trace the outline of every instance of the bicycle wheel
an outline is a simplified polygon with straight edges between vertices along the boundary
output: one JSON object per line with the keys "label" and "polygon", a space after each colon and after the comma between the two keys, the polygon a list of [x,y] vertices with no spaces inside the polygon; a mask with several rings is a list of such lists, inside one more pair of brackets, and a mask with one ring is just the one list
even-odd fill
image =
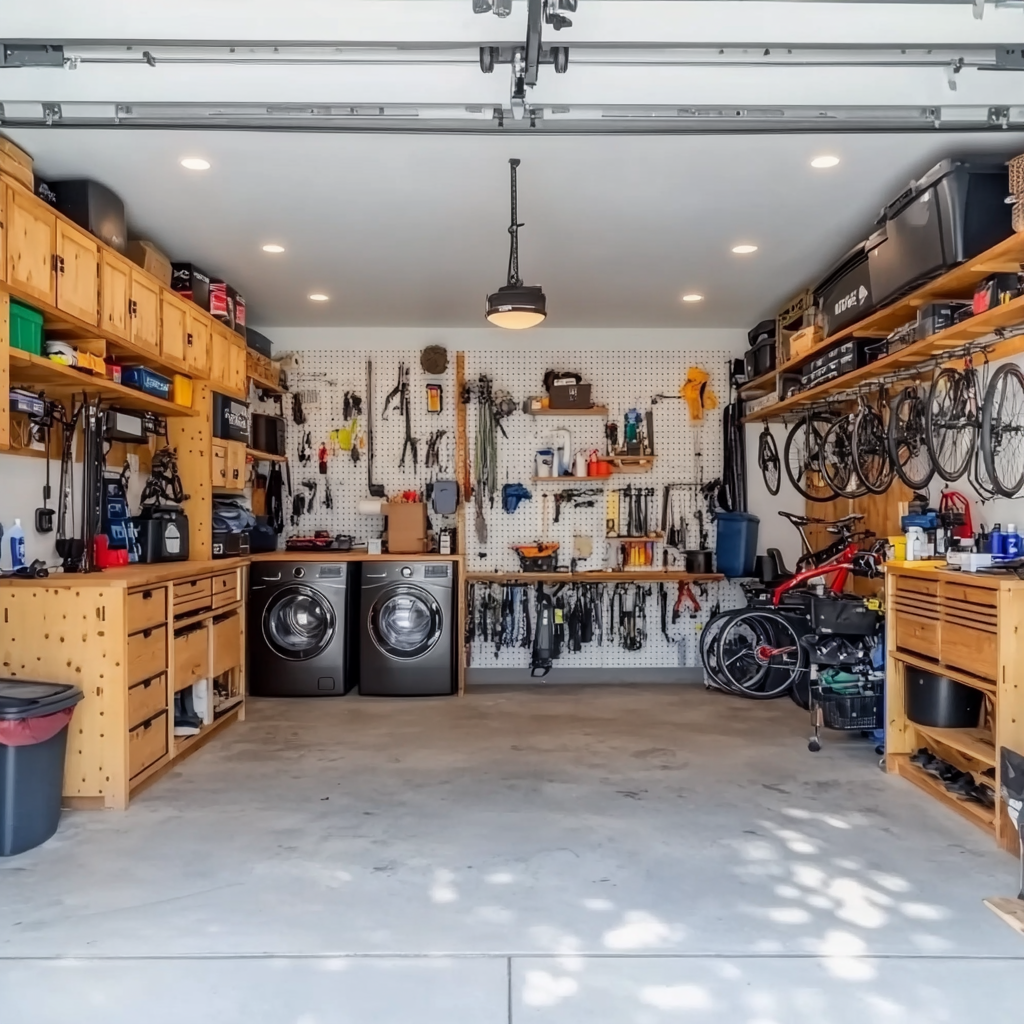
{"label": "bicycle wheel", "polygon": [[986,390],[982,414],[981,449],[988,478],[997,492],[1006,497],[1014,497],[1024,485],[1024,374],[1015,363],[1007,363],[996,370]]}
{"label": "bicycle wheel", "polygon": [[868,492],[854,470],[851,431],[852,416],[842,416],[831,425],[823,441],[820,460],[822,473],[826,482],[836,495],[848,498],[857,498]]}
{"label": "bicycle wheel", "polygon": [[781,482],[781,462],[776,442],[770,430],[766,428],[759,437],[758,452],[758,465],[761,470],[767,490],[773,496],[778,495]]}
{"label": "bicycle wheel", "polygon": [[824,436],[833,421],[833,416],[822,413],[809,413],[800,419],[789,431],[784,446],[784,463],[787,475],[792,485],[802,496],[811,501],[824,502],[831,500],[837,495],[823,478],[820,465],[820,451]]}
{"label": "bicycle wheel", "polygon": [[926,416],[926,433],[928,445],[936,471],[946,482],[955,482],[968,471],[977,441],[979,428],[977,398],[973,384],[966,375],[947,367],[936,376],[929,393]]}
{"label": "bicycle wheel", "polygon": [[705,687],[714,688],[727,692],[732,692],[721,678],[718,661],[718,638],[722,628],[729,619],[741,613],[745,609],[735,609],[728,611],[722,612],[710,619],[701,632],[699,644],[701,662],[705,672]]}
{"label": "bicycle wheel", "polygon": [[856,475],[867,491],[879,495],[884,494],[892,484],[894,477],[893,465],[889,457],[886,441],[886,429],[881,416],[873,408],[862,408],[857,414],[851,431],[853,468]]}
{"label": "bicycle wheel", "polygon": [[891,402],[889,419],[886,436],[889,459],[897,476],[912,490],[917,491],[926,488],[936,471],[927,445],[925,424],[926,404],[915,387],[907,387]]}
{"label": "bicycle wheel", "polygon": [[737,695],[756,700],[774,699],[783,696],[790,688],[796,675],[804,669],[805,658],[793,625],[777,611],[747,610],[732,618],[721,629],[718,642],[718,667],[723,682]]}

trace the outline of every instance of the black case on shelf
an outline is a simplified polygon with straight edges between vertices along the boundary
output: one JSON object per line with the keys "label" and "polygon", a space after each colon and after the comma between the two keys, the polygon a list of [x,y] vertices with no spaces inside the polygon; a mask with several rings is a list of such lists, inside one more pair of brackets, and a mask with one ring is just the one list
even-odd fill
{"label": "black case on shelf", "polygon": [[243,442],[249,445],[249,422],[248,403],[214,391],[212,395],[213,399],[213,417],[212,430],[214,438]]}
{"label": "black case on shelf", "polygon": [[815,289],[816,303],[825,315],[825,337],[830,336],[871,313],[876,307],[871,287],[868,252],[884,239],[884,235],[878,234],[868,241],[858,243],[836,263]]}
{"label": "black case on shelf", "polygon": [[247,328],[245,336],[247,347],[251,349],[255,352],[268,358],[272,358],[272,341],[260,332],[252,328]]}
{"label": "black case on shelf", "polygon": [[171,286],[173,290],[208,312],[210,308],[210,276],[194,264],[182,262],[173,262]]}
{"label": "black case on shelf", "polygon": [[127,245],[127,233],[124,203],[111,189],[91,179],[70,179],[62,181],[49,181],[49,187],[56,197],[55,207],[62,213],[114,249],[123,253]]}
{"label": "black case on shelf", "polygon": [[269,454],[282,456],[286,454],[285,445],[285,436],[286,424],[282,417],[257,413],[253,413],[251,419],[251,448]]}
{"label": "black case on shelf", "polygon": [[140,515],[132,519],[140,546],[140,561],[147,563],[188,560],[189,554],[189,525],[188,518],[180,507],[173,506],[156,506],[143,509]]}
{"label": "black case on shelf", "polygon": [[244,556],[250,554],[250,535],[248,531],[237,532],[219,531],[212,531],[212,557],[216,559],[220,558]]}

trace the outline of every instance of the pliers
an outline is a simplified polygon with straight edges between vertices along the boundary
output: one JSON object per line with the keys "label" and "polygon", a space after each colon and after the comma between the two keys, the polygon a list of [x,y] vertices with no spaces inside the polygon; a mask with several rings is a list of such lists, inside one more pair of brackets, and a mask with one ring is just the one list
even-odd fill
{"label": "pliers", "polygon": [[689,603],[691,610],[691,616],[695,616],[701,611],[701,607],[688,581],[683,580],[678,583],[677,598],[672,610],[672,623],[676,624],[679,620],[684,603]]}

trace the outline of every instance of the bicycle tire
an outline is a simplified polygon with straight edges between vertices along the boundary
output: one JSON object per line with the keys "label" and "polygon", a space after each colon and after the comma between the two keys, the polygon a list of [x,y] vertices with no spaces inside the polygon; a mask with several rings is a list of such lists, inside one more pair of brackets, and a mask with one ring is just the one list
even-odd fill
{"label": "bicycle tire", "polygon": [[865,407],[859,410],[852,425],[851,440],[853,467],[855,473],[868,492],[878,495],[886,493],[891,486],[894,478],[894,471],[886,443],[887,432],[881,415],[872,408]]}
{"label": "bicycle tire", "polygon": [[913,491],[923,490],[929,484],[935,473],[935,468],[927,442],[925,424],[926,406],[916,387],[907,387],[892,400],[886,434],[889,457],[895,473],[903,483]]}
{"label": "bicycle tire", "polygon": [[978,434],[977,410],[961,410],[960,406],[969,401],[963,394],[967,384],[962,373],[948,366],[936,375],[929,392],[926,414],[926,433],[928,446],[936,472],[946,482],[955,482],[967,473],[977,444]]}
{"label": "bicycle tire", "polygon": [[837,496],[852,499],[860,497],[867,493],[867,489],[855,471],[852,447],[852,416],[843,416],[834,421],[823,439],[820,460],[822,474],[827,483]]}
{"label": "bicycle tire", "polygon": [[[824,480],[820,468],[819,451],[825,434],[833,421],[833,416],[822,413],[809,413],[796,422],[787,434],[783,454],[783,460],[787,475],[794,489],[806,499],[815,502],[828,502],[837,496]],[[809,431],[814,435],[809,444],[805,436]]]}
{"label": "bicycle tire", "polygon": [[[777,699],[788,692],[797,673],[804,669],[805,656],[794,626],[779,612],[753,609],[744,611],[723,625],[718,638],[718,661],[721,678],[733,692],[748,699],[761,700]],[[748,638],[738,635],[739,627],[748,627],[752,635]],[[766,648],[774,652],[766,657],[762,650]]]}
{"label": "bicycle tire", "polygon": [[717,660],[717,639],[722,627],[728,620],[746,609],[733,609],[721,612],[711,618],[701,631],[699,645],[700,659],[705,672],[705,686],[709,688],[715,688],[725,692],[732,692],[720,677]]}
{"label": "bicycle tire", "polygon": [[770,429],[765,429],[759,437],[758,452],[758,463],[768,493],[773,496],[778,495],[781,487],[781,461],[776,443]]}
{"label": "bicycle tire", "polygon": [[[1014,497],[1024,485],[1024,374],[1016,363],[1008,363],[999,367],[992,377],[986,390],[983,407],[980,445],[987,477],[998,494],[1005,497]],[[1017,456],[1017,468],[1006,465],[1007,460],[1002,457],[1012,450]]]}

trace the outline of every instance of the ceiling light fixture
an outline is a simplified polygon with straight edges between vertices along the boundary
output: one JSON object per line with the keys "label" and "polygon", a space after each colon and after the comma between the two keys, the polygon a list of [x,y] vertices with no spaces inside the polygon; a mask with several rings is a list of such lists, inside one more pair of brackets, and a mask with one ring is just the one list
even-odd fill
{"label": "ceiling light fixture", "polygon": [[276,254],[282,253],[285,251],[284,247],[278,244],[272,244],[266,244],[262,246],[262,250],[267,253]]}
{"label": "ceiling light fixture", "polygon": [[818,169],[823,169],[835,167],[840,163],[840,158],[833,155],[822,155],[811,159],[811,166]]}
{"label": "ceiling light fixture", "polygon": [[209,169],[211,165],[208,161],[202,158],[194,157],[185,157],[180,162],[183,167],[190,170],[200,171]]}
{"label": "ceiling light fixture", "polygon": [[511,237],[507,283],[487,297],[485,314],[488,321],[497,326],[508,329],[527,329],[540,323],[546,318],[546,298],[540,285],[524,286],[519,275],[518,228],[524,225],[517,222],[517,169],[521,162],[517,157],[509,160],[511,171],[511,222],[508,230]]}
{"label": "ceiling light fixture", "polygon": [[740,244],[732,247],[731,251],[735,254],[750,254],[755,252],[758,250],[758,246],[753,244]]}
{"label": "ceiling light fixture", "polygon": [[308,297],[311,301],[318,302],[324,302],[328,300],[328,295],[321,293],[311,293]]}
{"label": "ceiling light fixture", "polygon": [[696,293],[687,293],[682,296],[682,302],[693,303],[702,301],[704,297],[702,294]]}

